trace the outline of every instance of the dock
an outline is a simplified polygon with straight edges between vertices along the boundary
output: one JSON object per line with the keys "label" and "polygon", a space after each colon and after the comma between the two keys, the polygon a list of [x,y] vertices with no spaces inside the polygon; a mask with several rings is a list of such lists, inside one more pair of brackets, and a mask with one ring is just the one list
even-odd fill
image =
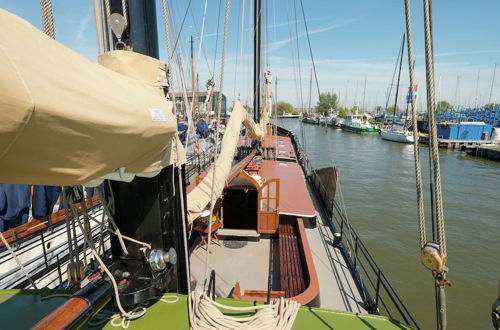
{"label": "dock", "polygon": [[485,145],[481,146],[477,146],[475,155],[481,157],[487,158],[493,160],[500,161],[500,145]]}
{"label": "dock", "polygon": [[[439,148],[445,148],[463,150],[470,149],[474,149],[484,144],[489,144],[492,142],[489,140],[468,140],[450,139],[438,138],[438,144]],[[429,139],[428,134],[423,133],[419,133],[419,142],[425,144],[429,144]]]}

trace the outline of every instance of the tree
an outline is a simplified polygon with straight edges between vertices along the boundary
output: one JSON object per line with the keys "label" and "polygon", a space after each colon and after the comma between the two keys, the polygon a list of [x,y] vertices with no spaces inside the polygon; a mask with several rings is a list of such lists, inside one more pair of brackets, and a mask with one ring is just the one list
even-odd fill
{"label": "tree", "polygon": [[295,114],[294,108],[291,104],[284,102],[278,102],[274,105],[273,106],[273,111],[275,111],[277,106],[277,111],[278,115],[283,115],[284,113]]}
{"label": "tree", "polygon": [[496,103],[489,103],[485,105],[484,104],[484,108],[489,109],[494,109],[498,107],[500,105]]}
{"label": "tree", "polygon": [[336,111],[337,109],[337,95],[329,92],[327,93],[321,93],[319,97],[319,100],[316,106],[316,112],[325,116],[326,116],[332,111]]}
{"label": "tree", "polygon": [[350,112],[348,108],[342,107],[338,109],[338,117],[342,118],[346,118],[349,114]]}
{"label": "tree", "polygon": [[440,112],[449,112],[453,107],[449,102],[442,100],[437,103],[436,110]]}

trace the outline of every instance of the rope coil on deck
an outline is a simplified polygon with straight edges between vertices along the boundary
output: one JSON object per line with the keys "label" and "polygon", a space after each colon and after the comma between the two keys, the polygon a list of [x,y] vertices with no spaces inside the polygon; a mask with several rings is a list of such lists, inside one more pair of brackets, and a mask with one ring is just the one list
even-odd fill
{"label": "rope coil on deck", "polygon": [[[291,329],[299,309],[300,305],[298,302],[281,298],[273,301],[267,305],[263,305],[243,307],[236,307],[224,305],[216,302],[209,298],[203,291],[198,290],[193,292],[190,297],[190,302],[193,306],[193,313],[191,316],[191,329],[195,330],[208,329],[220,329],[224,330],[234,329],[251,330],[272,329],[280,330]],[[220,309],[236,312],[251,312],[258,310],[254,315],[246,317],[236,317],[223,314]]]}

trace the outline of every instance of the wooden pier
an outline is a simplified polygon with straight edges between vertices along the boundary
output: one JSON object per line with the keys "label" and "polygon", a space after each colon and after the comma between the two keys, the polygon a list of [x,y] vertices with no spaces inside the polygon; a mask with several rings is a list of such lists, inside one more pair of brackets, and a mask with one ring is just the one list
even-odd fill
{"label": "wooden pier", "polygon": [[[475,149],[484,144],[489,144],[492,142],[488,140],[462,140],[448,139],[438,138],[438,144],[439,148],[446,148],[463,150],[464,151],[470,149]],[[423,133],[419,133],[419,142],[421,143],[428,144],[429,142],[428,134]]]}

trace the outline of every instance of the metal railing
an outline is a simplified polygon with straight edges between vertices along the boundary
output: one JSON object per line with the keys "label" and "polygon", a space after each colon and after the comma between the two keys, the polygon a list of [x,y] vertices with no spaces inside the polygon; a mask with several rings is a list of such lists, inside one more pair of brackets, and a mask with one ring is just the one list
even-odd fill
{"label": "metal railing", "polygon": [[353,273],[360,285],[363,299],[368,310],[372,313],[386,315],[392,318],[401,320],[418,329],[420,328],[408,309],[376,262],[367,248],[359,236],[349,222],[345,214],[336,201],[332,207],[332,215],[330,219],[334,230],[341,234],[341,244],[350,267]]}

